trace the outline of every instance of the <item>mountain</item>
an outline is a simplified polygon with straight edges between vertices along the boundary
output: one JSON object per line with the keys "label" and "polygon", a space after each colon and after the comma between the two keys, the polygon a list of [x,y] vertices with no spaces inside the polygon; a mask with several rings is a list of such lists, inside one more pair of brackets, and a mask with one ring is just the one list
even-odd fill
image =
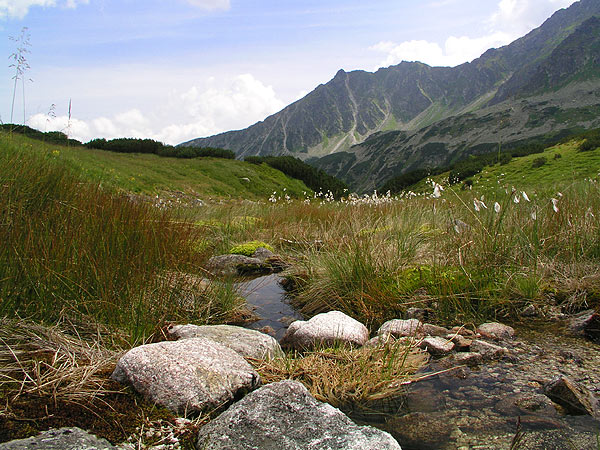
{"label": "mountain", "polygon": [[519,141],[553,134],[565,130],[597,126],[600,109],[600,75],[598,51],[600,4],[599,0],[583,0],[557,12],[540,27],[507,46],[489,50],[473,62],[454,67],[433,67],[417,62],[405,62],[371,73],[363,71],[346,72],[341,69],[332,80],[281,111],[246,129],[193,140],[180,145],[189,146],[211,146],[231,149],[240,157],[251,155],[294,155],[343,179],[357,190],[368,190],[378,186],[387,178],[412,169],[447,163],[471,153],[490,151],[500,145],[516,145]]}

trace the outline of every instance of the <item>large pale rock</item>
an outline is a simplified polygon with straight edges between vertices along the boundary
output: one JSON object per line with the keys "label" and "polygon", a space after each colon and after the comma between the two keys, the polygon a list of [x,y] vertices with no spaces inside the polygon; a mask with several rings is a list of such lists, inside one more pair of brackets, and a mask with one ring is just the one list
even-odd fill
{"label": "large pale rock", "polygon": [[366,343],[369,338],[369,333],[367,328],[362,324],[356,320],[339,311],[331,311],[331,312],[319,314],[315,316],[308,321],[296,321],[292,323],[281,341],[282,345],[292,347],[300,350],[310,348],[321,344],[326,345],[330,345],[337,342],[354,344],[361,346]]}
{"label": "large pale rock", "polygon": [[379,335],[383,335],[390,334],[396,337],[409,336],[414,336],[418,334],[422,333],[423,325],[418,319],[409,319],[405,320],[399,319],[393,319],[384,323],[379,329],[377,333]]}
{"label": "large pale rock", "polygon": [[249,394],[215,419],[200,429],[197,442],[197,448],[205,450],[318,450],[401,450],[399,444],[387,433],[368,426],[358,426],[340,411],[330,405],[316,401],[302,384],[296,381],[288,380],[267,385]]}
{"label": "large pale rock", "polygon": [[480,325],[477,329],[478,333],[485,337],[498,340],[504,340],[513,339],[515,335],[515,330],[511,327],[500,323],[494,322],[486,323]]}
{"label": "large pale rock", "polygon": [[261,384],[259,375],[242,356],[229,348],[208,339],[200,338],[192,338],[178,341],[171,341],[145,345],[134,348],[121,357],[111,377],[118,382],[130,385],[137,391],[152,401],[180,414],[192,414],[220,407],[246,392],[254,389]]}
{"label": "large pale rock", "polygon": [[567,377],[562,376],[558,376],[544,386],[544,392],[550,399],[564,408],[567,413],[574,415],[590,415],[595,417],[599,417],[598,402],[592,393],[582,386],[576,383]]}
{"label": "large pale rock", "polygon": [[185,325],[173,325],[169,327],[168,332],[170,338],[178,340],[180,339],[203,338],[210,339],[235,351],[245,358],[262,359],[267,359],[282,355],[283,353],[279,344],[273,337],[255,330],[229,325],[209,325],[201,326],[190,324]]}
{"label": "large pale rock", "polygon": [[40,450],[116,450],[117,448],[104,439],[99,438],[79,428],[74,427],[70,428],[52,429],[30,438],[14,440],[0,444],[0,450],[29,450],[33,449]]}
{"label": "large pale rock", "polygon": [[212,256],[206,263],[206,269],[216,275],[229,276],[235,276],[243,273],[247,273],[255,271],[259,271],[264,267],[261,259],[235,254]]}

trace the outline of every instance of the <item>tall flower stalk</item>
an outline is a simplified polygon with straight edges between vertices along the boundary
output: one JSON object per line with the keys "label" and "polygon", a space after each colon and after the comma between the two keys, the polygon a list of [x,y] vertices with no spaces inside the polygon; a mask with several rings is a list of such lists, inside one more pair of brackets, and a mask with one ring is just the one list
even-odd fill
{"label": "tall flower stalk", "polygon": [[8,66],[15,69],[15,74],[12,79],[14,80],[13,92],[11,108],[11,115],[10,119],[11,123],[14,123],[13,119],[14,115],[14,110],[18,81],[21,79],[23,91],[23,125],[25,125],[26,118],[25,107],[25,72],[30,69],[26,56],[30,52],[29,47],[31,46],[30,41],[30,35],[27,27],[22,27],[21,34],[17,37],[9,37],[9,40],[15,42],[16,50],[9,56],[9,60],[14,62]]}

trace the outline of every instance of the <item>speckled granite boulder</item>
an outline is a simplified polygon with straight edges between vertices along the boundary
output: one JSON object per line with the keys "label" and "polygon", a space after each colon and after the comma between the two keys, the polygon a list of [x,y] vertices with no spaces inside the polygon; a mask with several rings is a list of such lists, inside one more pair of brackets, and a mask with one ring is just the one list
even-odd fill
{"label": "speckled granite boulder", "polygon": [[215,419],[200,429],[196,447],[205,450],[318,450],[401,450],[400,446],[392,436],[385,432],[368,426],[358,426],[339,410],[328,404],[319,402],[313,398],[304,386],[296,381],[288,380],[267,385],[249,394]]}
{"label": "speckled granite boulder", "polygon": [[246,392],[254,389],[261,384],[259,375],[242,356],[229,348],[208,339],[200,338],[192,338],[178,341],[161,342],[137,347],[126,353],[119,361],[111,377],[121,383],[130,385],[137,391],[152,401],[180,414],[193,414],[220,407]]}
{"label": "speckled granite boulder", "polygon": [[331,311],[331,312],[319,314],[307,321],[296,321],[291,324],[281,341],[282,345],[294,348],[299,350],[308,349],[321,344],[326,345],[330,345],[336,342],[347,343],[361,346],[366,343],[369,338],[369,333],[367,328],[362,324],[356,320],[339,311]]}
{"label": "speckled granite boulder", "polygon": [[204,338],[209,339],[230,348],[246,358],[261,359],[272,358],[283,354],[280,346],[276,339],[268,335],[255,330],[229,325],[209,325],[201,326],[188,324],[186,325],[174,325],[168,328],[169,337],[175,339]]}
{"label": "speckled granite boulder", "polygon": [[0,443],[0,450],[29,450],[33,449],[40,450],[116,450],[117,448],[104,439],[99,438],[79,428],[74,427],[72,428],[51,429],[33,437]]}

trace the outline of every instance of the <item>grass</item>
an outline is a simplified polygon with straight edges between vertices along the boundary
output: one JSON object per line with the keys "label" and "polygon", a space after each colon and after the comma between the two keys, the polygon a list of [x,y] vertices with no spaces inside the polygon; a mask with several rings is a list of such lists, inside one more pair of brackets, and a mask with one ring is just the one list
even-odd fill
{"label": "grass", "polygon": [[[290,196],[299,197],[310,191],[301,181],[290,178],[270,167],[263,165],[255,165],[235,160],[216,158],[200,158],[186,159],[168,158],[150,154],[118,153],[92,149],[60,146],[48,144],[19,135],[14,134],[10,139],[14,145],[45,157],[52,158],[69,167],[83,178],[131,193],[143,194],[151,196],[162,196],[169,192],[181,193],[174,198],[181,200],[186,197],[207,199],[211,198],[218,199],[264,199],[274,191],[282,191],[285,187]],[[8,137],[0,134],[0,140],[6,141]]]}
{"label": "grass", "polygon": [[[409,307],[425,307],[432,322],[448,325],[477,324],[490,319],[518,320],[521,309],[533,303],[542,314],[558,308],[567,313],[600,305],[600,198],[598,150],[578,153],[573,143],[545,151],[546,164],[534,169],[527,156],[484,171],[469,190],[447,185],[438,198],[429,183],[419,195],[350,197],[337,201],[319,196],[287,200],[282,188],[276,196],[270,189],[257,201],[232,201],[185,208],[163,208],[130,195],[122,189],[151,191],[161,184],[148,181],[137,187],[122,181],[142,174],[163,177],[165,189],[183,189],[177,176],[188,179],[192,171],[169,163],[151,169],[152,155],[103,154],[97,158],[88,150],[47,147],[16,136],[0,141],[0,397],[9,432],[0,438],[21,437],[49,426],[78,423],[116,441],[150,427],[175,426],[171,416],[108,381],[108,374],[120,352],[139,343],[164,339],[161,330],[170,323],[232,323],[243,319],[245,309],[230,280],[206,280],[202,266],[210,256],[227,253],[235,246],[254,241],[266,242],[293,265],[285,274],[293,282],[292,301],[308,316],[335,309],[345,312],[375,330],[386,320],[403,316]],[[423,361],[422,354],[407,347],[389,347],[370,349],[321,349],[301,356],[295,355],[256,364],[265,381],[294,378],[306,384],[316,397],[350,411],[365,412],[360,408],[398,395]],[[198,185],[196,195],[211,195],[216,191]],[[68,411],[67,417],[57,417],[60,410]],[[213,163],[198,159],[198,166]]]}
{"label": "grass", "polygon": [[264,382],[269,383],[290,379],[301,381],[316,399],[330,404],[356,416],[367,416],[376,408],[381,409],[381,403],[393,404],[391,398],[399,402],[397,406],[401,406],[406,387],[414,377],[415,372],[428,360],[428,355],[412,345],[397,341],[370,348],[351,349],[346,346],[318,349],[302,356],[291,355],[264,361],[255,361],[255,366]]}

